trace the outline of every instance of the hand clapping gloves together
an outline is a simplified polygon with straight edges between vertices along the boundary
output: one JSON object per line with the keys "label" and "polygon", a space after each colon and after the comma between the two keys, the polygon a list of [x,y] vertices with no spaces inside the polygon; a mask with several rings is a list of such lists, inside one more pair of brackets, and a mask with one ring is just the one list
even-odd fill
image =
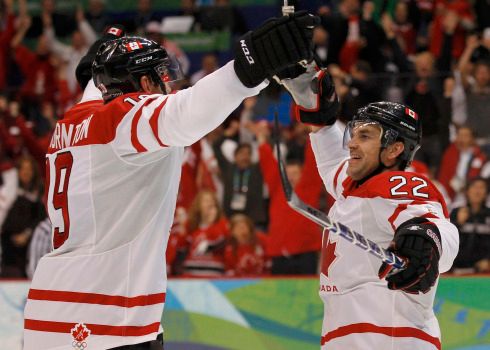
{"label": "hand clapping gloves together", "polygon": [[[389,249],[399,256],[407,259],[407,269],[386,278],[388,282],[388,288],[394,290],[401,290],[408,293],[416,294],[419,292],[427,293],[435,283],[439,274],[439,260],[442,253],[441,238],[439,231],[436,225],[424,218],[420,217],[416,217],[405,222],[398,227],[391,245]],[[379,270],[379,277],[384,278],[390,270],[390,266],[384,263]]]}
{"label": "hand clapping gloves together", "polygon": [[258,28],[243,35],[238,41],[235,46],[235,55],[234,68],[237,75],[241,82],[247,87],[251,88],[272,77],[288,67],[302,61],[309,62],[313,60],[313,45],[312,41],[313,33],[313,28],[320,23],[319,18],[303,11],[289,15],[271,19],[267,21]]}

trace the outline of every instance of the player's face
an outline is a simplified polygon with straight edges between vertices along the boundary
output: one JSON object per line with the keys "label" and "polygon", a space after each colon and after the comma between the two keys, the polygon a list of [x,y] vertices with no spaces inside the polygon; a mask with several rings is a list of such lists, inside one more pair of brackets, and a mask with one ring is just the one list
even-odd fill
{"label": "player's face", "polygon": [[347,174],[354,180],[358,181],[366,177],[374,171],[379,166],[379,155],[381,148],[381,127],[374,124],[360,124],[353,127],[350,141],[349,141],[348,145],[350,156],[348,163]]}

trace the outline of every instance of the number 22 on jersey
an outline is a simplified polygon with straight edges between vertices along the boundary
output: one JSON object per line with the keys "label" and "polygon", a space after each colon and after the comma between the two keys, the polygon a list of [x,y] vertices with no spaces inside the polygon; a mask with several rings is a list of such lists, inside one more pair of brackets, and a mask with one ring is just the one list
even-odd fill
{"label": "number 22 on jersey", "polygon": [[427,181],[420,177],[414,176],[408,177],[397,175],[392,177],[388,180],[392,183],[394,183],[394,185],[390,190],[392,196],[403,196],[412,195],[416,197],[425,198],[429,198],[428,193],[425,193],[428,187]]}
{"label": "number 22 on jersey", "polygon": [[47,183],[54,188],[45,190],[52,196],[47,198],[47,204],[51,203],[56,211],[61,211],[61,221],[60,216],[56,215],[51,218],[54,229],[53,240],[53,245],[55,249],[59,248],[69,237],[70,229],[70,224],[68,194],[69,181],[73,162],[73,155],[69,151],[56,154],[54,162],[54,173],[51,174],[49,162],[47,165]]}

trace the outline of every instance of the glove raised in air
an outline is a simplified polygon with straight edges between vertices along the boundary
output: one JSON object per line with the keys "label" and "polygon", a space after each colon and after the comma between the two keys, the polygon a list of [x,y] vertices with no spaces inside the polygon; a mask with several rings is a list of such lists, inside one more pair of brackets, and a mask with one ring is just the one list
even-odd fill
{"label": "glove raised in air", "polygon": [[234,68],[237,75],[240,80],[245,86],[250,88],[258,85],[267,78],[270,78],[288,66],[301,61],[305,60],[309,62],[313,59],[313,45],[312,41],[313,33],[313,28],[320,23],[319,18],[303,11],[287,16],[270,19],[254,31],[250,31],[242,36],[235,45],[235,55]]}
{"label": "glove raised in air", "polygon": [[[284,73],[295,73],[294,68],[288,67],[289,71],[283,70],[279,75],[280,83],[285,87],[292,97],[295,103],[293,107],[294,115],[297,120],[303,123],[315,126],[325,126],[335,124],[340,107],[339,100],[335,90],[333,79],[326,69],[319,69],[313,61],[308,66],[305,73],[299,75],[292,79],[281,79]],[[300,70],[296,67],[296,71]]]}
{"label": "glove raised in air", "polygon": [[[401,290],[408,293],[417,294],[420,292],[427,293],[434,285],[439,274],[439,260],[442,253],[441,238],[438,228],[435,224],[422,217],[416,217],[405,222],[398,227],[396,231],[391,245],[389,249],[399,256],[403,258],[407,259],[407,268],[397,273],[386,278],[388,282],[388,288],[394,290]],[[384,278],[390,270],[390,265],[383,263],[378,273],[380,278]]]}

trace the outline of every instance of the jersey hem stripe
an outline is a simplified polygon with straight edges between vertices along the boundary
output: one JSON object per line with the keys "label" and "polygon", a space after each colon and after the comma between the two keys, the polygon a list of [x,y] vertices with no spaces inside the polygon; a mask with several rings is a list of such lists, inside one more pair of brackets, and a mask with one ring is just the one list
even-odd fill
{"label": "jersey hem stripe", "polygon": [[82,303],[89,304],[110,305],[124,307],[128,308],[140,306],[146,306],[165,303],[166,293],[161,293],[131,297],[118,296],[93,293],[70,292],[66,291],[43,290],[37,289],[30,289],[27,299],[36,300],[63,302]]}
{"label": "jersey hem stripe", "polygon": [[382,334],[393,337],[405,337],[416,338],[431,343],[439,350],[441,350],[441,343],[439,338],[434,337],[419,329],[411,327],[383,327],[368,323],[357,323],[340,327],[324,335],[321,340],[321,344],[322,346],[329,341],[355,333],[375,333]]}
{"label": "jersey hem stripe", "polygon": [[[91,335],[114,336],[142,336],[158,332],[160,325],[160,321],[142,326],[121,326],[105,325],[84,323],[87,328],[90,329]],[[71,333],[72,328],[77,324],[75,323],[61,322],[26,319],[24,320],[24,329],[29,330],[36,331],[60,333]]]}

